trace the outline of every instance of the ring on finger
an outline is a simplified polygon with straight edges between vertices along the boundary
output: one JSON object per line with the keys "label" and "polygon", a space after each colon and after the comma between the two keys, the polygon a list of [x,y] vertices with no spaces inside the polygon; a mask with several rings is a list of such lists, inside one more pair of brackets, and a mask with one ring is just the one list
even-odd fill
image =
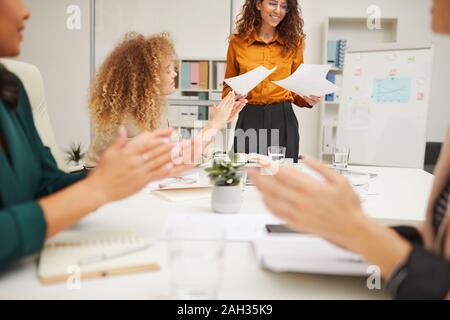
{"label": "ring on finger", "polygon": [[142,153],[142,158],[144,162],[147,162],[150,158],[149,154],[148,153],[144,153],[143,155]]}

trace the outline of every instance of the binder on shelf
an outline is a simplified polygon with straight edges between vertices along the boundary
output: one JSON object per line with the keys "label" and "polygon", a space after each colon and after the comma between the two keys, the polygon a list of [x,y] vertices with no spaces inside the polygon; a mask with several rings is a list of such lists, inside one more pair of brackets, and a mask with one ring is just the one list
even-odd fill
{"label": "binder on shelf", "polygon": [[181,89],[190,89],[191,86],[190,81],[190,63],[188,62],[182,62],[181,65],[180,77],[181,79]]}
{"label": "binder on shelf", "polygon": [[191,106],[178,106],[179,110],[179,126],[182,127],[189,127],[191,126],[190,109]]}
{"label": "binder on shelf", "polygon": [[338,53],[338,61],[337,66],[338,68],[343,69],[344,65],[345,54],[347,46],[347,41],[345,40],[339,40],[338,46],[339,44]]}
{"label": "binder on shelf", "polygon": [[[329,81],[335,84],[335,74],[333,72],[329,72],[326,77],[328,81]],[[325,97],[325,101],[334,101],[335,99],[335,94],[333,93],[329,94],[328,93]]]}
{"label": "binder on shelf", "polygon": [[197,96],[199,97],[197,98],[201,101],[205,101],[208,100],[208,93],[206,92],[199,92]]}
{"label": "binder on shelf", "polygon": [[194,126],[198,120],[198,115],[199,107],[197,106],[190,106],[189,109],[189,121],[188,119],[187,127],[194,127]]}
{"label": "binder on shelf", "polygon": [[190,65],[190,88],[193,89],[199,89],[200,73],[200,63],[198,62],[191,62]]}
{"label": "binder on shelf", "polygon": [[323,135],[323,150],[321,150],[325,153],[332,153],[333,151],[333,144],[334,146],[333,139],[333,127],[331,126],[326,126],[322,129],[324,130]]}
{"label": "binder on shelf", "polygon": [[215,76],[216,82],[216,89],[218,90],[222,90],[225,77],[225,73],[226,63],[224,62],[218,62],[215,64],[215,68],[216,78]]}
{"label": "binder on shelf", "polygon": [[207,106],[199,106],[198,109],[198,115],[197,120],[206,121],[208,120],[209,114],[209,107]]}
{"label": "binder on shelf", "polygon": [[347,47],[347,40],[328,40],[327,43],[327,63],[331,64],[332,66],[337,68],[342,69],[344,64],[345,54]]}
{"label": "binder on shelf", "polygon": [[209,75],[209,62],[207,61],[201,61],[199,64],[199,88],[202,89],[207,90],[209,87],[208,83]]}
{"label": "binder on shelf", "polygon": [[327,62],[333,66],[337,66],[338,52],[338,40],[328,40],[327,45]]}

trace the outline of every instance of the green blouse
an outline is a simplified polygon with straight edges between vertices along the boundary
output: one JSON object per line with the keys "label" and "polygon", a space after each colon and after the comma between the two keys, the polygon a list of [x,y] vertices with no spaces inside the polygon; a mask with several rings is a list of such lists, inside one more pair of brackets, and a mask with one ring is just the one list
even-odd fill
{"label": "green blouse", "polygon": [[43,246],[46,234],[46,223],[42,209],[37,201],[40,198],[51,194],[84,178],[86,173],[68,174],[63,172],[58,169],[55,161],[49,149],[44,146],[35,127],[29,101],[21,82],[18,108],[14,111],[10,111],[0,99],[0,131],[5,147],[0,150],[0,271],[13,262],[25,256],[38,252]]}

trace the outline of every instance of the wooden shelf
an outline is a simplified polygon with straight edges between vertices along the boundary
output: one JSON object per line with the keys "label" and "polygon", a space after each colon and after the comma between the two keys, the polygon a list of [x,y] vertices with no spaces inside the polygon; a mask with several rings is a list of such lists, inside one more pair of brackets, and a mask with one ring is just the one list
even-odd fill
{"label": "wooden shelf", "polygon": [[206,89],[179,89],[180,92],[205,92],[207,93],[211,91],[207,89]]}
{"label": "wooden shelf", "polygon": [[[347,47],[357,45],[388,43],[397,42],[397,35],[398,19],[394,18],[381,18],[381,29],[371,30],[367,29],[367,17],[329,17],[324,20],[323,38],[322,63],[329,64],[327,54],[328,40],[347,40]],[[319,141],[319,153],[322,160],[328,160],[331,155],[323,152],[324,144],[324,134],[326,139],[331,139],[325,143],[330,145],[336,141],[339,124],[337,121],[330,121],[330,119],[339,119],[339,106],[341,101],[326,101],[323,99],[321,103],[320,114]],[[329,71],[342,79],[344,70],[333,65]],[[332,134],[324,128],[332,128]]]}

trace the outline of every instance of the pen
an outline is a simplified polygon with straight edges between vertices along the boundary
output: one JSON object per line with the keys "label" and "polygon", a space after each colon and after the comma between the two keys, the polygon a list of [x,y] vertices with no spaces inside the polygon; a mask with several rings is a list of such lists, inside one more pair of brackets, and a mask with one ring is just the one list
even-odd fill
{"label": "pen", "polygon": [[120,257],[144,250],[150,247],[152,245],[149,243],[145,243],[145,244],[135,247],[104,253],[98,254],[86,257],[80,258],[78,264],[81,265],[79,266],[92,264],[115,258]]}

